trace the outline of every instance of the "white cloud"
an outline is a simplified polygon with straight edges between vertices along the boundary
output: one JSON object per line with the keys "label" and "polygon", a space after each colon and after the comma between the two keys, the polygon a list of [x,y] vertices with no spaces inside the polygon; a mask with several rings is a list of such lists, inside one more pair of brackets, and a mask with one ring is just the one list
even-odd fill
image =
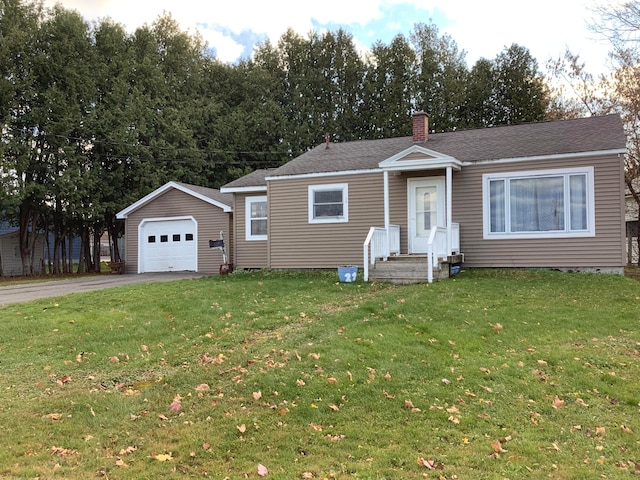
{"label": "white cloud", "polygon": [[[313,28],[314,22],[366,26],[369,21],[382,19],[382,13],[404,8],[411,4],[424,9],[429,15],[438,12],[437,19],[444,15],[446,22],[440,28],[441,33],[448,33],[466,53],[470,65],[480,57],[493,58],[507,46],[517,43],[529,49],[543,67],[549,57],[559,57],[567,47],[587,61],[587,67],[593,71],[603,70],[607,56],[607,46],[594,41],[586,26],[593,15],[588,9],[588,3],[598,0],[540,0],[536,2],[516,2],[504,0],[385,0],[325,0],[321,2],[298,2],[293,9],[289,1],[281,0],[208,1],[194,0],[155,0],[151,2],[140,0],[61,0],[64,7],[78,9],[87,19],[94,20],[108,16],[121,23],[130,31],[146,23],[150,24],[164,12],[170,12],[185,30],[192,32],[198,30],[211,46],[216,48],[219,59],[226,62],[235,60],[243,50],[243,45],[213,26],[223,27],[237,36],[249,30],[256,36],[265,36],[275,43],[288,27],[305,36]],[[383,18],[390,29],[398,33],[403,31],[404,18]],[[362,48],[370,46],[369,38],[355,39]],[[45,0],[45,4],[52,5],[60,0]],[[373,40],[381,37],[381,32],[374,32]],[[430,21],[428,16],[420,21]],[[205,28],[197,25],[210,25]]]}

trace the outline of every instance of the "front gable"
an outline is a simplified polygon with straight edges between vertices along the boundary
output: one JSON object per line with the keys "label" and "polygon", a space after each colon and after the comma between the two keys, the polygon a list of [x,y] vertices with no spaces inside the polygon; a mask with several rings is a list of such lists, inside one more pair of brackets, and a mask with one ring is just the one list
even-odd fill
{"label": "front gable", "polygon": [[451,167],[455,170],[461,170],[462,163],[454,157],[426,148],[420,145],[414,145],[380,162],[378,166],[383,170],[390,171],[405,171],[430,170]]}
{"label": "front gable", "polygon": [[116,214],[117,219],[125,219],[132,213],[138,210],[173,189],[177,190],[221,209],[223,212],[228,213],[232,212],[232,206],[217,200],[196,190],[201,187],[190,188],[189,186],[175,182],[168,182],[162,186],[137,201]]}

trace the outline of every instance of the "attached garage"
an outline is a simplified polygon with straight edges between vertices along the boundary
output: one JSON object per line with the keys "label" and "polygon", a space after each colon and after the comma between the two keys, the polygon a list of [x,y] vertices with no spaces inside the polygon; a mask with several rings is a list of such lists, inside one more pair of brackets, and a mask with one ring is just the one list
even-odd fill
{"label": "attached garage", "polygon": [[218,190],[175,182],[169,182],[117,214],[118,218],[125,220],[125,251],[126,273],[190,271],[212,274],[220,273],[220,265],[224,262],[221,250],[209,249],[209,240],[224,238],[228,255],[232,242],[232,195],[222,194]]}

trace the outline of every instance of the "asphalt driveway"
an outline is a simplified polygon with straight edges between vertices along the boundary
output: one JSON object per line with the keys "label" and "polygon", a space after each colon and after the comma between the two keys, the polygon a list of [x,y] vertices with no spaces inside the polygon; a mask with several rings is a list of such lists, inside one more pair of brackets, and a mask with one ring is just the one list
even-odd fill
{"label": "asphalt driveway", "polygon": [[99,275],[31,283],[0,287],[0,306],[36,300],[45,298],[58,297],[73,293],[77,293],[109,288],[138,283],[147,283],[179,280],[186,279],[201,278],[206,275],[193,272],[171,272],[169,273],[152,273],[115,275],[103,274]]}

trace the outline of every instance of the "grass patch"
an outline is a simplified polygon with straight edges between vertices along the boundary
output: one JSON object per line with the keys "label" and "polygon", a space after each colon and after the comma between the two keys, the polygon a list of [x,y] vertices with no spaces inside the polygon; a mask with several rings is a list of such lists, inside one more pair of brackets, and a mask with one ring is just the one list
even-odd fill
{"label": "grass patch", "polygon": [[250,273],[165,283],[136,285],[0,308],[0,384],[0,478],[258,478],[258,464],[268,467],[268,478],[410,478],[549,478],[564,479],[619,478],[637,473],[640,461],[640,361],[640,292],[636,281],[616,276],[520,271],[471,271],[432,285],[341,284],[333,273]]}

